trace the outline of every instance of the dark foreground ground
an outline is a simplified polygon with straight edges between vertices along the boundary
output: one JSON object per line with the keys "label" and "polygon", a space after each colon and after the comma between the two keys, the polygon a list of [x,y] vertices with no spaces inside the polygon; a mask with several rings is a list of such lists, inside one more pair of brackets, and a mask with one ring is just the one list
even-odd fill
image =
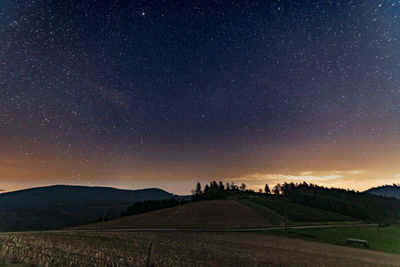
{"label": "dark foreground ground", "polygon": [[[159,266],[400,266],[400,255],[390,254],[368,250],[339,246],[258,233],[203,233],[177,232],[173,233],[147,232],[64,232],[62,233],[24,233],[0,235],[0,258],[5,262],[43,266],[146,266],[147,262]],[[149,259],[150,244],[152,244],[152,248]]]}

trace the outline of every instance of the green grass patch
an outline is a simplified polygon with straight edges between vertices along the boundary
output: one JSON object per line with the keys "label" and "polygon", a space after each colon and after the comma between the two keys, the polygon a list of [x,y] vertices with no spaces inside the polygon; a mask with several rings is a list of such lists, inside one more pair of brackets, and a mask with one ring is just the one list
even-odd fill
{"label": "green grass patch", "polygon": [[372,250],[398,254],[400,254],[400,226],[394,226],[382,228],[374,227],[350,226],[352,227],[336,227],[322,228],[300,229],[277,230],[265,232],[268,233],[294,238],[309,240],[345,246],[349,246],[362,248],[362,244],[355,244],[347,245],[346,242],[347,238],[352,238],[366,240]]}
{"label": "green grass patch", "polygon": [[293,223],[289,221],[284,217],[280,214],[273,210],[263,205],[256,203],[258,202],[252,201],[255,199],[237,199],[237,201],[257,211],[258,212],[272,224],[275,225],[284,225],[285,221],[288,225]]}
{"label": "green grass patch", "polygon": [[329,211],[319,209],[291,202],[287,200],[278,200],[263,198],[259,198],[257,199],[251,199],[251,201],[255,203],[268,208],[276,212],[285,217],[290,221],[299,222],[330,222],[349,221],[353,221],[357,219],[341,214]]}

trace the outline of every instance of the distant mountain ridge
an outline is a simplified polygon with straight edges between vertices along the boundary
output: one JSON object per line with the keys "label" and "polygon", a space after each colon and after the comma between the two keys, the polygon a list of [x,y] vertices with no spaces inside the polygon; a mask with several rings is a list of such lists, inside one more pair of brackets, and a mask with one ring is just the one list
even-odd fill
{"label": "distant mountain ridge", "polygon": [[97,221],[105,215],[107,219],[110,218],[116,218],[120,216],[121,209],[140,201],[169,199],[179,197],[178,196],[157,188],[152,188],[137,190],[128,190],[104,187],[74,186],[70,185],[53,185],[51,186],[39,187],[4,193],[0,193],[0,231],[29,230],[52,229],[57,229],[89,222],[93,222]]}
{"label": "distant mountain ridge", "polygon": [[0,194],[0,207],[15,207],[22,206],[26,207],[33,206],[93,206],[128,205],[136,202],[150,200],[160,200],[174,197],[174,195],[158,188],[152,188],[136,190],[131,190],[119,189],[108,187],[97,187],[65,185],[54,185],[50,186],[32,188],[10,192]]}
{"label": "distant mountain ridge", "polygon": [[367,193],[380,196],[391,197],[395,198],[400,199],[400,185],[392,184],[394,185],[385,185],[377,187],[372,188],[365,191],[365,193]]}

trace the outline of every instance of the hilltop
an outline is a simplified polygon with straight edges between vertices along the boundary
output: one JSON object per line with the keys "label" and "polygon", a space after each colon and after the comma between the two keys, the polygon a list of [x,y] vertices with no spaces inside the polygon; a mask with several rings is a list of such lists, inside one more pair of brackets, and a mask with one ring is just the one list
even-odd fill
{"label": "hilltop", "polygon": [[391,197],[396,198],[400,200],[400,186],[395,184],[391,185],[385,185],[377,187],[372,188],[365,191],[367,193],[379,196]]}
{"label": "hilltop", "polygon": [[0,207],[11,207],[32,206],[36,207],[41,206],[98,206],[127,205],[140,201],[153,200],[172,198],[174,195],[158,188],[152,188],[137,190],[127,190],[108,187],[95,187],[83,186],[61,185],[54,185],[50,186],[32,188],[0,194]]}
{"label": "hilltop", "polygon": [[119,217],[121,208],[136,202],[151,200],[159,200],[173,198],[177,196],[160,189],[153,188],[138,190],[126,190],[104,187],[72,186],[68,185],[56,185],[50,186],[33,188],[0,194],[0,231],[22,230],[55,229],[85,223],[96,221],[106,213],[106,217]]}
{"label": "hilltop", "polygon": [[183,205],[153,211],[109,221],[75,227],[75,229],[116,229],[155,228],[166,229],[170,228],[193,229],[212,229],[219,228],[223,229],[242,228],[261,228],[274,226],[293,225],[298,225],[310,223],[351,222],[356,222],[357,219],[341,214],[310,207],[303,205],[289,202],[285,200],[268,198],[261,196],[240,196],[236,195],[226,199],[219,199],[196,201]]}

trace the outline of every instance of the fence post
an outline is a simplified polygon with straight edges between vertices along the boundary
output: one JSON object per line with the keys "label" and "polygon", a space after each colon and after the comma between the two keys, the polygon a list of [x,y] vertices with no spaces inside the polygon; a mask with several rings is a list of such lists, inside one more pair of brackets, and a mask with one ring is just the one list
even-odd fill
{"label": "fence post", "polygon": [[151,259],[153,247],[153,243],[151,242],[150,241],[149,250],[148,248],[148,253],[146,263],[146,267],[150,267],[155,265],[151,264]]}

